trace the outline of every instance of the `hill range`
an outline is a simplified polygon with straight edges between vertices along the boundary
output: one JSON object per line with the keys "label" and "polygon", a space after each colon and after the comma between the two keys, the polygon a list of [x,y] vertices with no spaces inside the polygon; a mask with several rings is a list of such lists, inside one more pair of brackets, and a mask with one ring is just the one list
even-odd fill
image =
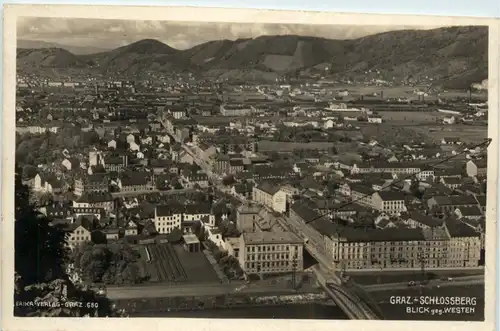
{"label": "hill range", "polygon": [[75,54],[61,47],[39,48],[17,48],[17,65],[20,70],[61,69],[96,70],[104,74],[134,75],[146,72],[195,72],[211,78],[254,79],[274,80],[281,75],[294,75],[301,71],[313,71],[325,73],[329,76],[358,77],[370,71],[384,73],[396,78],[423,77],[438,77],[440,83],[451,88],[465,88],[486,78],[488,73],[488,27],[448,27],[430,30],[406,30],[386,32],[350,40],[339,40],[291,35],[273,36],[262,36],[251,39],[225,40],[210,41],[185,50],[177,50],[157,40],[145,39],[117,49],[91,54]]}

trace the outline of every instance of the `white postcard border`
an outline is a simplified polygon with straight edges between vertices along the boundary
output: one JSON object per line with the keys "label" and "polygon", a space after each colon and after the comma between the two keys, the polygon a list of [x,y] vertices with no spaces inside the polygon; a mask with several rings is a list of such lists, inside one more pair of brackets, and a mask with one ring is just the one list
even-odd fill
{"label": "white postcard border", "polygon": [[[2,249],[2,329],[10,331],[17,330],[104,330],[108,329],[133,330],[141,329],[224,330],[309,330],[313,327],[315,331],[346,330],[381,330],[386,331],[419,328],[458,330],[482,329],[490,331],[494,326],[495,320],[496,282],[497,220],[498,174],[499,82],[499,20],[484,18],[364,14],[268,10],[204,8],[196,7],[158,7],[54,5],[5,5],[4,10],[3,106],[2,203],[1,245]],[[14,269],[14,198],[15,102],[16,74],[16,19],[23,16],[42,17],[72,17],[101,19],[184,21],[188,22],[279,23],[307,24],[436,26],[463,25],[489,25],[489,116],[488,135],[492,140],[488,152],[488,192],[487,201],[485,291],[485,322],[380,321],[298,320],[262,320],[154,318],[132,318],[128,319],[92,318],[81,321],[74,318],[15,318],[7,307],[13,307]]]}

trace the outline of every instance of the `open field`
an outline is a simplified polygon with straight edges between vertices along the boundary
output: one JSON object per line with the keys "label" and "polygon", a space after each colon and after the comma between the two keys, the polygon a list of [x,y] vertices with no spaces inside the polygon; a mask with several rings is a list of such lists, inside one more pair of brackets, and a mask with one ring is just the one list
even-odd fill
{"label": "open field", "polygon": [[378,111],[379,115],[382,116],[383,120],[387,122],[403,122],[407,124],[413,124],[415,125],[427,123],[435,123],[442,120],[447,114],[436,112],[399,111],[395,112],[385,111]]}
{"label": "open field", "polygon": [[332,142],[312,142],[308,143],[292,142],[287,142],[273,141],[263,140],[258,142],[258,148],[260,152],[290,152],[297,149],[323,149],[325,150],[332,147],[336,147],[339,153],[345,151],[352,150],[353,145],[352,143]]}
{"label": "open field", "polygon": [[374,138],[384,146],[389,146],[394,143],[411,140],[423,142],[431,142],[440,143],[443,137],[450,138],[459,138],[462,142],[469,143],[480,142],[487,138],[487,126],[477,124],[473,125],[461,124],[446,125],[421,122],[415,123],[400,121],[390,121],[380,124],[359,124],[361,131],[365,137]]}
{"label": "open field", "polygon": [[[219,280],[209,262],[202,252],[196,253],[188,253],[179,245],[167,244],[160,244],[138,245],[136,248],[141,255],[140,270],[142,276],[148,277],[150,282],[155,283],[214,282],[218,282]],[[148,255],[146,249],[149,252],[151,259],[148,263]]]}
{"label": "open field", "polygon": [[416,127],[410,128],[418,133],[426,135],[430,138],[437,142],[441,141],[441,139],[445,137],[454,138],[459,138],[462,142],[471,143],[478,143],[482,141],[487,138],[488,132],[487,126],[472,125],[458,124],[453,124],[455,125],[443,126],[438,125],[434,126],[420,127]]}
{"label": "open field", "polygon": [[198,252],[194,253],[185,251],[182,246],[178,245],[174,245],[173,248],[177,256],[181,262],[184,271],[185,271],[187,278],[189,282],[203,282],[212,283],[219,282],[219,279],[215,271],[210,263],[202,252]]}

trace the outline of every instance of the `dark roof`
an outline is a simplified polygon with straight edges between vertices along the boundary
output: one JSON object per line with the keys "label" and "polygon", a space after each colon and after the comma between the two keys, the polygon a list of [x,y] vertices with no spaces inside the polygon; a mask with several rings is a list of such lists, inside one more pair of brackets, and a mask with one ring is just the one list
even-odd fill
{"label": "dark roof", "polygon": [[267,182],[261,182],[256,188],[262,191],[263,191],[268,194],[273,195],[277,193],[279,191],[280,187],[276,185],[272,185],[271,183]]}
{"label": "dark roof", "polygon": [[479,207],[474,206],[472,207],[461,207],[457,209],[459,209],[462,216],[482,216],[482,213]]}
{"label": "dark roof", "polygon": [[394,201],[405,200],[405,196],[404,193],[400,192],[390,191],[379,191],[376,193],[380,196],[382,200],[387,201]]}
{"label": "dark roof", "polygon": [[106,174],[93,174],[85,177],[84,176],[84,181],[87,183],[101,183],[101,184],[105,182],[107,183],[108,178],[107,178]]}
{"label": "dark roof", "polygon": [[79,202],[86,203],[84,202],[93,203],[106,202],[113,201],[113,198],[111,194],[106,192],[84,192],[82,196],[76,201]]}
{"label": "dark roof", "polygon": [[477,205],[478,203],[474,196],[468,195],[464,195],[460,196],[451,196],[450,199],[452,205]]}
{"label": "dark roof", "polygon": [[370,195],[374,193],[375,192],[373,189],[373,188],[360,184],[356,185],[357,184],[351,184],[353,185],[349,185],[352,192],[353,191],[358,192],[366,195]]}
{"label": "dark roof", "polygon": [[442,206],[445,205],[452,205],[450,197],[446,196],[435,196],[429,199],[434,199],[437,204]]}
{"label": "dark roof", "polygon": [[186,214],[210,214],[211,210],[210,205],[201,203],[202,204],[192,204],[186,205],[184,209]]}
{"label": "dark roof", "polygon": [[243,160],[241,159],[231,159],[229,163],[230,163],[231,166],[235,167],[239,167],[244,165]]}
{"label": "dark roof", "polygon": [[460,178],[454,177],[446,177],[448,178],[443,178],[444,183],[450,185],[459,185],[463,182],[462,181]]}
{"label": "dark roof", "polygon": [[414,211],[410,213],[410,218],[415,221],[427,226],[432,227],[438,227],[442,225],[444,221],[431,217],[432,216],[422,214],[416,211]]}
{"label": "dark roof", "polygon": [[480,234],[473,229],[467,225],[461,222],[451,218],[450,218],[445,221],[446,227],[451,237],[478,237]]}
{"label": "dark roof", "polygon": [[320,217],[320,214],[313,209],[309,207],[305,204],[302,202],[296,202],[291,206],[291,210],[294,212],[301,218],[307,222]]}
{"label": "dark roof", "polygon": [[182,213],[183,210],[181,206],[172,204],[168,204],[170,205],[160,205],[156,207],[156,215],[160,217],[167,216],[171,216],[175,214],[179,214]]}
{"label": "dark roof", "polygon": [[395,241],[424,241],[425,238],[421,229],[388,228],[386,229],[365,229],[345,228],[340,234],[340,236],[351,242],[367,242],[388,241],[386,242]]}
{"label": "dark roof", "polygon": [[128,173],[122,175],[120,179],[122,184],[122,186],[139,186],[146,185],[148,181],[148,174],[136,172],[126,172]]}

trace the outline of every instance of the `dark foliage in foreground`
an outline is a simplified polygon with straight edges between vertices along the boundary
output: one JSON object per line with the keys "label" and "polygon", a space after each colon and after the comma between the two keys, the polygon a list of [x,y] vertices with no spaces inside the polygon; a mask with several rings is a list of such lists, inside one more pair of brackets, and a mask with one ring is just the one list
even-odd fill
{"label": "dark foliage in foreground", "polygon": [[123,316],[122,312],[117,311],[113,308],[113,304],[101,293],[84,285],[72,281],[72,275],[67,272],[68,260],[68,252],[65,233],[60,227],[52,226],[49,219],[36,211],[34,207],[30,204],[28,188],[21,182],[21,169],[16,165],[15,190],[15,286],[14,298],[15,302],[14,315],[19,317],[26,316],[45,316],[49,317],[62,316],[95,316],[104,317]]}

